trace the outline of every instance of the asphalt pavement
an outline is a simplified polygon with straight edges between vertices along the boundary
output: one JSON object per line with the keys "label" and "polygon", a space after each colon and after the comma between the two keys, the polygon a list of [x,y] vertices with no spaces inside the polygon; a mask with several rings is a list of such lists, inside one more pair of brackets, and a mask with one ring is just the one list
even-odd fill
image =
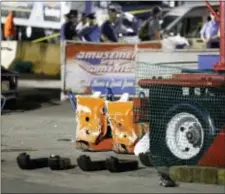
{"label": "asphalt pavement", "polygon": [[[140,163],[140,168],[136,171],[121,173],[111,173],[107,171],[88,172],[84,172],[76,166],[76,158],[83,153],[75,148],[73,144],[73,139],[75,135],[76,124],[74,115],[69,102],[59,103],[59,91],[55,90],[27,90],[22,92],[18,101],[14,108],[9,106],[2,114],[1,121],[1,175],[2,179],[1,184],[2,193],[225,193],[224,186],[213,185],[193,184],[179,183],[179,186],[175,188],[164,188],[158,185],[159,178],[154,168],[145,168]],[[58,154],[62,156],[71,158],[73,164],[75,164],[75,168],[63,171],[52,171],[48,168],[27,171],[19,169],[16,163],[16,156],[22,152],[26,152],[33,157],[47,157],[51,154]],[[112,152],[99,152],[97,153],[85,153],[95,159],[104,159],[109,156],[114,155],[120,158],[129,158],[136,159],[135,156],[125,155],[117,155]]]}

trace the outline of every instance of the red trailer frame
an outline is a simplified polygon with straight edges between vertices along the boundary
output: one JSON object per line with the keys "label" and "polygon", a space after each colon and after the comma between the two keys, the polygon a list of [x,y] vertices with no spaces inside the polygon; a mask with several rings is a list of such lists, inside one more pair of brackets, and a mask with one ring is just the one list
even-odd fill
{"label": "red trailer frame", "polygon": [[216,13],[208,1],[205,1],[207,6],[213,15],[215,15],[216,19],[219,21],[220,25],[220,62],[217,64],[216,64],[214,69],[217,71],[225,71],[225,1],[221,0],[220,3],[220,11],[219,15]]}
{"label": "red trailer frame", "polygon": [[[146,78],[138,81],[138,85],[142,88],[149,88],[149,103],[148,107],[150,107],[148,111],[150,113],[148,116],[151,129],[150,136],[150,149],[151,155],[149,156],[156,166],[165,165],[169,166],[174,165],[193,165],[214,166],[225,167],[225,152],[224,148],[225,142],[225,111],[224,113],[225,105],[224,101],[225,91],[225,0],[220,0],[220,11],[219,15],[215,12],[209,2],[205,1],[208,8],[217,19],[220,25],[220,59],[218,63],[214,65],[211,73],[202,71],[198,73],[181,73],[172,75],[172,78]],[[201,151],[198,155],[187,160],[182,159],[172,154],[166,146],[165,137],[166,132],[170,119],[177,115],[181,111],[182,113],[191,112],[196,115],[201,114],[201,115],[196,117],[209,118],[216,122],[217,130],[214,134],[209,134],[208,143],[203,149],[204,153]],[[184,97],[181,92],[184,87],[187,87],[190,91],[189,95]],[[209,95],[204,96],[204,92],[206,88],[213,92],[215,94],[213,97]],[[200,96],[196,96],[192,93],[194,88],[200,88]],[[209,127],[205,127],[203,130],[207,133]],[[172,94],[175,98],[171,97]],[[208,115],[206,117],[206,111]]]}

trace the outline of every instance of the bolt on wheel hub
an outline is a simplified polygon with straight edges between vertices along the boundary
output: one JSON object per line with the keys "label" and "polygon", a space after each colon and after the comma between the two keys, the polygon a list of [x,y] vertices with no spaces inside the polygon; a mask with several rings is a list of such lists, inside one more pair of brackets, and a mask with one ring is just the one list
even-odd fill
{"label": "bolt on wheel hub", "polygon": [[197,146],[201,140],[201,135],[200,128],[197,123],[194,123],[195,126],[198,126],[196,128],[192,127],[190,129],[186,134],[186,137],[189,143],[192,144],[194,145],[192,146]]}

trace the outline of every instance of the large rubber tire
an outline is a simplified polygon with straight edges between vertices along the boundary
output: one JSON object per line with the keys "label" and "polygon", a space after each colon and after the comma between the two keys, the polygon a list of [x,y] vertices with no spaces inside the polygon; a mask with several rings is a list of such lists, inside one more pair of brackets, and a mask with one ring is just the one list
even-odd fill
{"label": "large rubber tire", "polygon": [[[216,130],[212,120],[209,114],[206,110],[204,110],[197,105],[187,104],[180,104],[174,106],[165,113],[162,120],[154,125],[151,130],[150,137],[150,143],[151,161],[154,166],[163,166],[186,165],[196,165],[200,160],[207,149],[208,149],[216,135]],[[199,140],[197,148],[194,148],[194,146],[185,147],[185,149],[181,148],[185,142],[188,146],[188,136],[190,139],[190,131],[194,132],[193,134],[197,136]],[[177,134],[169,136],[169,132],[172,131],[176,132],[177,129]],[[184,136],[184,139],[178,139],[178,133],[181,133],[180,138]],[[179,144],[176,149],[172,149],[177,144]]]}

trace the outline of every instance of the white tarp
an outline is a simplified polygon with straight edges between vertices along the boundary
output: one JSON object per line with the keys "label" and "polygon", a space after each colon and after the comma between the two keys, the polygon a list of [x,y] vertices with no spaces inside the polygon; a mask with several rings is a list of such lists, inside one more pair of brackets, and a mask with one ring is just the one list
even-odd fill
{"label": "white tarp", "polygon": [[144,153],[145,153],[149,152],[150,148],[150,142],[149,133],[146,133],[137,143],[134,148],[134,152],[135,156],[139,156],[139,154]]}
{"label": "white tarp", "polygon": [[8,69],[15,58],[16,57],[17,47],[17,41],[1,41],[1,65],[5,67],[7,69]]}

